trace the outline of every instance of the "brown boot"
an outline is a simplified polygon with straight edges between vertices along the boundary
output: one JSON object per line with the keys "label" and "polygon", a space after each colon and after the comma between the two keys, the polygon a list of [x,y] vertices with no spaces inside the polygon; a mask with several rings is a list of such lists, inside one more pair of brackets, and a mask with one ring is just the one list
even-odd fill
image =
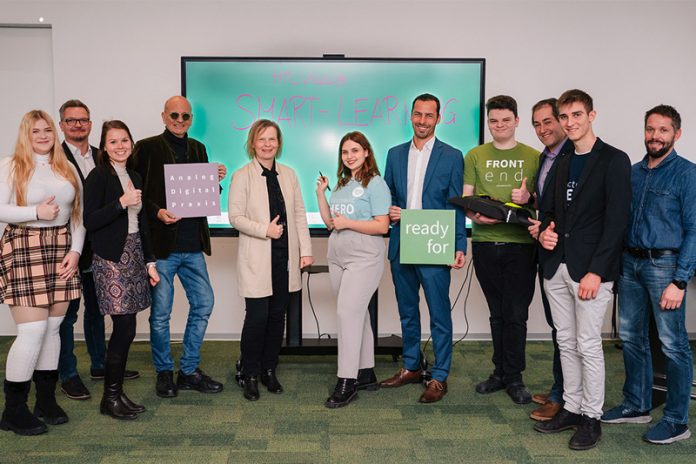
{"label": "brown boot", "polygon": [[530,418],[537,421],[543,422],[551,420],[560,410],[562,406],[558,403],[551,401],[547,401],[547,402],[535,410],[530,414]]}

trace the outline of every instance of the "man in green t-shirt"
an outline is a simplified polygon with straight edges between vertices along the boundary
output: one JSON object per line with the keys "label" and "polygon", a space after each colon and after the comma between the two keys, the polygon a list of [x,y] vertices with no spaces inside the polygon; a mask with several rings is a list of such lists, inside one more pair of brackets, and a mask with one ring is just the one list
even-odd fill
{"label": "man in green t-shirt", "polygon": [[[474,269],[489,307],[491,332],[493,343],[493,355],[494,373],[476,386],[477,393],[486,394],[504,389],[516,404],[528,404],[532,399],[523,382],[522,372],[525,368],[525,353],[528,311],[535,290],[535,267],[534,248],[527,229],[520,225],[504,223],[470,211],[466,214],[473,221],[472,248]],[[533,202],[532,194],[539,163],[539,152],[534,149],[515,140],[515,131],[519,123],[516,101],[511,96],[499,95],[489,99],[486,104],[487,122],[493,141],[479,146],[469,151],[465,157],[464,183],[463,196],[486,195],[504,202],[513,202],[521,206],[527,206]]]}

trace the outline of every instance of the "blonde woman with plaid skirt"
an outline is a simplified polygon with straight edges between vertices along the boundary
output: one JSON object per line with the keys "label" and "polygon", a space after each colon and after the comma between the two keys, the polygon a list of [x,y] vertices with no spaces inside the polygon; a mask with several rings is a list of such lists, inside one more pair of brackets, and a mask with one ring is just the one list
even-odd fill
{"label": "blonde woman with plaid skirt", "polygon": [[[4,386],[5,406],[0,423],[0,430],[11,430],[20,435],[37,435],[47,431],[46,423],[55,425],[67,422],[69,418],[56,402],[55,389],[58,376],[57,370],[60,348],[59,328],[68,307],[69,301],[80,297],[78,262],[85,236],[85,230],[81,222],[80,184],[75,169],[68,161],[60,145],[56,141],[56,127],[50,116],[42,110],[33,110],[25,114],[20,124],[16,147],[13,155],[0,161],[0,222],[8,223],[1,240],[2,254],[0,260],[0,302],[9,305],[12,316],[17,326],[17,336],[8,353]],[[36,386],[36,401],[33,414],[28,410],[27,402],[32,376]]]}

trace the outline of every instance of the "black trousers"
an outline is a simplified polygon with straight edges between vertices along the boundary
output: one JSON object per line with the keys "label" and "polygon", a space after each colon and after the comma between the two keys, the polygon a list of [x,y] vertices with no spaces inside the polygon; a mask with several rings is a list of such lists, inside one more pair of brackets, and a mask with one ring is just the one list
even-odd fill
{"label": "black trousers", "polygon": [[528,309],[534,295],[536,270],[534,246],[529,244],[473,242],[472,248],[474,268],[489,308],[491,332],[493,343],[493,353],[494,375],[501,377],[506,384],[522,381],[522,372],[525,368],[525,357]]}
{"label": "black trousers", "polygon": [[283,338],[286,312],[290,301],[288,265],[288,250],[284,248],[273,248],[271,263],[272,285],[273,294],[269,296],[260,298],[245,298],[246,312],[241,338],[242,373],[246,376],[256,376],[267,370],[276,368]]}

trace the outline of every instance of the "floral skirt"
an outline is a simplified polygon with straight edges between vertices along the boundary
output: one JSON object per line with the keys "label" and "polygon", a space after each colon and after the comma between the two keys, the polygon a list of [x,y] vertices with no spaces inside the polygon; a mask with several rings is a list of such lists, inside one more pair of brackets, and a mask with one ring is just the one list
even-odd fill
{"label": "floral skirt", "polygon": [[92,266],[97,298],[100,312],[105,315],[119,315],[136,313],[145,309],[151,305],[151,300],[149,280],[144,261],[140,233],[136,232],[128,235],[125,242],[124,250],[118,263],[104,259],[94,254]]}

